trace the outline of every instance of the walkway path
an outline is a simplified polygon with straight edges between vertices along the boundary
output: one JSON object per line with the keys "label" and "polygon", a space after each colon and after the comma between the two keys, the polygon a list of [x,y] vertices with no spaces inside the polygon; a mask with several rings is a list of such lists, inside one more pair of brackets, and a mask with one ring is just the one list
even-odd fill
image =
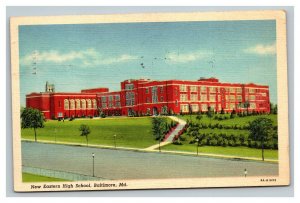
{"label": "walkway path", "polygon": [[[180,123],[177,126],[169,136],[164,141],[160,143],[160,147],[164,146],[171,143],[176,135],[180,132],[179,131],[183,129],[186,123],[187,122],[174,116],[168,116],[170,119],[175,120],[173,121]],[[155,150],[155,149],[159,148],[159,144],[157,144],[146,148],[144,149],[147,151]]]}

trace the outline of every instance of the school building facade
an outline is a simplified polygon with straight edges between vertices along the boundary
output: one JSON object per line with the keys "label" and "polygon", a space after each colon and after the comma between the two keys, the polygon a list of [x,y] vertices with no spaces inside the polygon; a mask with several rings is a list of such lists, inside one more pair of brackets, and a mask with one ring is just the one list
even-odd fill
{"label": "school building facade", "polygon": [[110,116],[127,115],[125,116],[143,115],[174,114],[196,112],[206,112],[209,108],[217,112],[230,112],[234,110],[237,112],[254,111],[258,112],[269,113],[270,111],[269,86],[250,83],[249,84],[231,83],[221,83],[217,78],[201,78],[197,81],[179,80],[162,80],[162,81],[146,79],[131,79],[120,82],[121,90],[119,91],[110,92],[108,88],[98,88],[82,90],[80,93],[60,92],[56,92],[46,84],[45,92],[26,94],[26,107],[30,107],[40,109],[44,114],[46,119],[67,117],[98,116],[100,112]]}

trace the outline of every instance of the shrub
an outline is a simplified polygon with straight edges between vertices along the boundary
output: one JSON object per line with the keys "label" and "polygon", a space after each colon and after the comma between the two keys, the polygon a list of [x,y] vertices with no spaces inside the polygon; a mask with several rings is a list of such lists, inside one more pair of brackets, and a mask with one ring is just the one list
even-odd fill
{"label": "shrub", "polygon": [[100,115],[101,118],[105,118],[106,117],[105,113],[101,112]]}
{"label": "shrub", "polygon": [[180,140],[182,141],[186,141],[187,138],[185,134],[184,134],[180,136]]}
{"label": "shrub", "polygon": [[182,145],[181,141],[177,140],[176,140],[172,142],[174,143],[172,144],[177,145]]}
{"label": "shrub", "polygon": [[223,139],[223,145],[221,146],[226,147],[228,146],[228,140],[227,139]]}
{"label": "shrub", "polygon": [[217,146],[218,142],[216,139],[211,139],[209,142],[211,146]]}
{"label": "shrub", "polygon": [[234,140],[229,140],[228,143],[228,145],[234,147],[235,145],[235,144]]}

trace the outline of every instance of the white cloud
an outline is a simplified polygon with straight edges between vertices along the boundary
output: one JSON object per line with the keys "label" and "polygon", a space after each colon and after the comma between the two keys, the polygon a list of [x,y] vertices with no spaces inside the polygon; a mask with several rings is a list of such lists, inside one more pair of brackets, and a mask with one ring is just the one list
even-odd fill
{"label": "white cloud", "polygon": [[43,52],[35,51],[32,53],[25,56],[20,59],[21,64],[25,65],[29,65],[33,63],[35,61],[38,63],[56,63],[60,64],[65,63],[70,63],[74,62],[87,66],[101,65],[103,64],[107,65],[116,63],[120,63],[138,59],[138,57],[133,55],[125,54],[113,57],[105,57],[99,52],[94,49],[85,49],[87,50],[77,51],[72,51],[65,53],[60,52],[56,50],[44,51]]}
{"label": "white cloud", "polygon": [[212,55],[208,52],[200,51],[194,51],[196,52],[185,53],[171,52],[166,55],[166,57],[170,62],[177,63],[185,63],[199,60],[207,58]]}
{"label": "white cloud", "polygon": [[262,44],[258,44],[252,47],[250,47],[246,49],[244,49],[244,52],[247,53],[262,55],[271,55],[276,54],[276,43],[271,44],[267,45]]}

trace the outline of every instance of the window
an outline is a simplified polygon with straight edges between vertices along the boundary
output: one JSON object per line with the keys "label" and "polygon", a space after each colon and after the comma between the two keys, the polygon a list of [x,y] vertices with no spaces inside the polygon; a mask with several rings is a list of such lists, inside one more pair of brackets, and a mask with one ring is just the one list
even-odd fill
{"label": "window", "polygon": [[230,95],[230,102],[235,102],[235,95]]}
{"label": "window", "polygon": [[221,95],[218,95],[218,100],[220,103],[221,99]]}
{"label": "window", "polygon": [[187,94],[180,94],[180,101],[187,101]]}
{"label": "window", "polygon": [[92,109],[92,103],[90,99],[88,99],[86,100],[87,104],[87,107],[88,109]]}
{"label": "window", "polygon": [[97,103],[96,99],[93,99],[93,108],[96,109],[97,109]]}
{"label": "window", "polygon": [[255,95],[251,95],[249,96],[250,100],[255,100]]}
{"label": "window", "polygon": [[83,98],[81,101],[81,106],[84,111],[86,108],[86,102]]}
{"label": "window", "polygon": [[120,95],[115,95],[115,101],[120,101]]}
{"label": "window", "polygon": [[116,107],[120,107],[120,105],[121,107],[120,102],[116,102]]}
{"label": "window", "polygon": [[63,113],[62,112],[58,112],[58,117],[61,118],[63,117]]}
{"label": "window", "polygon": [[203,111],[207,111],[208,109],[207,104],[201,104],[201,110]]}
{"label": "window", "polygon": [[201,101],[203,102],[207,101],[207,95],[205,94],[203,95],[201,95]]}
{"label": "window", "polygon": [[256,109],[256,104],[254,103],[250,103],[250,108],[252,109]]}
{"label": "window", "polygon": [[175,102],[176,108],[178,105],[178,100],[176,100]]}
{"label": "window", "polygon": [[180,111],[183,112],[188,112],[189,110],[188,105],[187,104],[184,104],[180,105]]}
{"label": "window", "polygon": [[218,110],[221,111],[222,109],[221,104],[218,104]]}
{"label": "window", "polygon": [[197,92],[197,86],[190,86],[190,91],[193,92]]}
{"label": "window", "polygon": [[149,92],[149,88],[147,86],[146,90],[146,94],[150,93]]}
{"label": "window", "polygon": [[157,92],[157,88],[158,87],[154,86],[152,88],[152,103],[157,103],[158,101]]}
{"label": "window", "polygon": [[251,88],[249,89],[249,93],[255,93],[255,89]]}
{"label": "window", "polygon": [[102,108],[107,108],[107,103],[102,103]]}
{"label": "window", "polygon": [[268,95],[265,93],[261,93],[261,96],[266,97]]}
{"label": "window", "polygon": [[161,85],[160,89],[160,93],[163,93],[163,87]]}
{"label": "window", "polygon": [[199,110],[199,106],[197,104],[193,104],[192,103],[191,108],[193,112],[198,112]]}
{"label": "window", "polygon": [[241,95],[237,95],[237,100],[238,102],[242,102],[242,96]]}
{"label": "window", "polygon": [[214,95],[210,95],[209,99],[210,99],[211,102],[215,102],[216,100],[216,96]]}
{"label": "window", "polygon": [[75,109],[75,103],[73,99],[71,99],[70,102],[70,109],[73,110]]}
{"label": "window", "polygon": [[226,109],[229,109],[230,105],[229,107],[229,103],[226,103]]}
{"label": "window", "polygon": [[125,90],[130,90],[134,89],[134,85],[132,84],[125,84]]}
{"label": "window", "polygon": [[106,96],[102,96],[101,99],[102,102],[106,102],[107,100],[106,101]]}
{"label": "window", "polygon": [[113,100],[113,95],[110,95],[109,98],[109,102],[112,102]]}
{"label": "window", "polygon": [[192,94],[190,95],[191,101],[197,101],[198,97],[198,95],[196,94]]}
{"label": "window", "polygon": [[210,92],[211,93],[216,93],[216,88],[215,87],[211,87],[209,88]]}
{"label": "window", "polygon": [[69,110],[69,101],[70,100],[66,99],[64,101],[64,110]]}
{"label": "window", "polygon": [[160,101],[161,102],[165,101],[163,100],[163,96],[161,96]]}
{"label": "window", "polygon": [[241,94],[242,92],[242,88],[238,88],[236,89],[237,93]]}
{"label": "window", "polygon": [[180,85],[180,91],[182,92],[186,92],[187,90],[187,89],[186,85]]}
{"label": "window", "polygon": [[146,103],[150,103],[150,100],[148,96],[146,99]]}
{"label": "window", "polygon": [[235,88],[229,88],[229,92],[231,93],[235,93]]}
{"label": "window", "polygon": [[231,110],[235,109],[235,104],[234,103],[230,103],[230,108]]}
{"label": "window", "polygon": [[76,104],[76,109],[80,109],[81,108],[80,101],[81,100],[77,99],[75,100]]}
{"label": "window", "polygon": [[205,92],[206,94],[207,90],[206,86],[201,86],[201,92]]}
{"label": "window", "polygon": [[214,104],[210,104],[210,106],[211,110],[215,110],[216,109],[216,105]]}
{"label": "window", "polygon": [[135,96],[134,92],[126,92],[126,106],[133,106],[135,103]]}

